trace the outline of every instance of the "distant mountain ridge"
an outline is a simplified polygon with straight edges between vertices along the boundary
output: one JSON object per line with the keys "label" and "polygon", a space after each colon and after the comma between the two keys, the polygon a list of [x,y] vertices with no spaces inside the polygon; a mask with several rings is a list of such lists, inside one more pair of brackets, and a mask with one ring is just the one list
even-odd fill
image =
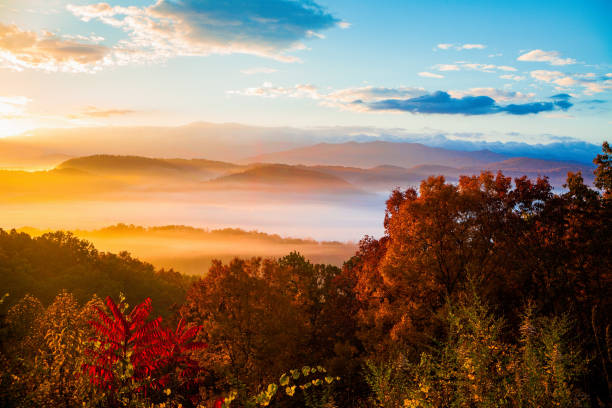
{"label": "distant mountain ridge", "polygon": [[509,157],[485,150],[472,152],[451,150],[426,146],[418,143],[402,143],[379,141],[374,142],[350,142],[334,144],[328,143],[321,143],[311,146],[298,148],[274,153],[269,153],[246,158],[241,162],[279,163],[297,165],[332,165],[368,168],[385,165],[397,166],[406,168],[421,165],[443,165],[451,167],[463,167],[483,164],[505,160]]}
{"label": "distant mountain ridge", "polygon": [[[406,130],[348,126],[306,128],[253,126],[233,123],[217,123],[197,122],[181,126],[121,126],[38,129],[28,131],[21,134],[0,139],[0,168],[11,167],[50,168],[68,158],[100,154],[125,155],[168,158],[173,157],[188,159],[204,157],[210,160],[237,162],[249,158],[311,146],[316,142],[336,145],[348,142],[370,143],[378,141],[392,143],[416,144],[456,152],[467,157],[474,154],[486,162],[499,161],[511,157],[524,157],[563,160],[574,160],[588,164],[600,149],[599,145],[576,140],[566,140],[562,142],[531,144],[520,142],[487,142],[481,139],[454,139],[452,134],[434,133],[411,133]],[[486,158],[488,152],[499,156]],[[455,166],[462,163],[440,163]]]}

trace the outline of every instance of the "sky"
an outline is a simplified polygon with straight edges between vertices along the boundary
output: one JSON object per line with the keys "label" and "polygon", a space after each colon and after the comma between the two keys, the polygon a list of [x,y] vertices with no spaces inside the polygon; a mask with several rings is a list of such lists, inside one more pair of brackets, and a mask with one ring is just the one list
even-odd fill
{"label": "sky", "polygon": [[151,0],[98,2],[89,0],[0,0],[0,137],[18,134],[33,128],[123,125],[180,125],[197,121],[245,123],[250,125],[307,127],[356,126],[405,130],[409,132],[445,132],[463,137],[503,142],[544,143],[572,140],[597,144],[612,138],[612,1],[525,1],[287,0]]}

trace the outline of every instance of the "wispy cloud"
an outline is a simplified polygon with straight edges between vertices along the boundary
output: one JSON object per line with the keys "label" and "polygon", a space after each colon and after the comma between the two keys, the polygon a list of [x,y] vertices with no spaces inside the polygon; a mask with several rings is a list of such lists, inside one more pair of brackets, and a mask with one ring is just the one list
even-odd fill
{"label": "wispy cloud", "polygon": [[576,60],[571,58],[561,58],[559,51],[545,51],[538,49],[527,52],[517,58],[518,61],[541,62],[546,62],[550,64],[550,65],[559,66],[574,64],[576,63]]}
{"label": "wispy cloud", "polygon": [[120,7],[102,3],[87,5],[67,5],[68,10],[84,21],[98,20],[113,27],[120,28],[128,34],[128,39],[121,40],[115,48],[127,59],[146,58],[150,60],[169,58],[175,56],[199,56],[240,53],[270,58],[284,62],[296,62],[300,59],[288,52],[304,48],[300,41],[309,38],[323,38],[321,31],[337,26],[344,28],[349,26],[329,13],[321,6],[311,0],[254,0],[243,2],[238,8],[233,2],[185,0],[181,1],[159,0],[149,7]]}
{"label": "wispy cloud", "polygon": [[468,70],[472,70],[489,73],[493,73],[497,71],[513,72],[518,70],[512,66],[500,65],[488,64],[474,63],[463,61],[458,61],[452,64],[438,64],[433,66],[433,68],[439,71],[453,71]]}
{"label": "wispy cloud", "polygon": [[487,96],[498,101],[502,101],[506,102],[513,101],[526,101],[535,97],[535,93],[524,93],[516,91],[503,90],[490,87],[479,87],[475,88],[472,88],[466,91],[451,90],[447,92],[454,98],[461,98],[467,96]]}
{"label": "wispy cloud", "polygon": [[452,49],[460,51],[461,50],[483,49],[485,49],[487,45],[479,44],[470,44],[472,43],[464,44],[463,44],[441,43],[441,44],[436,45],[438,49],[447,50]]}
{"label": "wispy cloud", "polygon": [[525,76],[509,74],[504,74],[506,75],[500,75],[500,78],[503,79],[511,80],[516,81],[521,81],[526,79],[526,77]]}
{"label": "wispy cloud", "polygon": [[66,116],[71,119],[82,118],[106,118],[114,116],[120,116],[132,114],[137,113],[137,111],[129,109],[116,109],[118,108],[105,109],[93,106],[87,106],[80,112],[76,114],[70,114]]}
{"label": "wispy cloud", "polygon": [[60,38],[54,34],[46,31],[39,33],[23,30],[17,26],[0,24],[0,66],[15,70],[34,69],[55,72],[90,72],[98,69],[107,62],[106,59],[110,52],[109,48],[98,44],[77,40]]}
{"label": "wispy cloud", "polygon": [[607,91],[612,90],[612,75],[597,75],[593,73],[579,74],[566,74],[560,71],[539,70],[535,70],[530,72],[531,77],[537,80],[555,85],[557,89],[576,88],[581,87],[585,95],[590,95]]}
{"label": "wispy cloud", "polygon": [[433,78],[438,78],[436,79],[444,78],[444,76],[442,75],[429,72],[425,71],[426,72],[419,72],[418,75],[422,77]]}
{"label": "wispy cloud", "polygon": [[459,71],[461,68],[456,64],[439,64],[433,67],[440,71]]}

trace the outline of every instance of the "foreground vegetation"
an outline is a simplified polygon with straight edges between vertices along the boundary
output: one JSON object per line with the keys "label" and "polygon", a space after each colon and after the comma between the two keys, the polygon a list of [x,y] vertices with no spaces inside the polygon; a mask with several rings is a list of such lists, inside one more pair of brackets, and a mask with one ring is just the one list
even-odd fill
{"label": "foreground vegetation", "polygon": [[554,193],[546,179],[509,178],[488,173],[461,178],[458,184],[446,183],[443,177],[429,177],[417,190],[394,190],[387,203],[382,239],[364,238],[356,254],[341,267],[311,263],[296,252],[279,259],[235,259],[228,263],[215,262],[206,276],[192,282],[176,272],[160,271],[125,254],[100,254],[89,244],[62,232],[34,238],[13,231],[0,233],[0,276],[8,296],[2,299],[0,406],[225,407],[603,407],[612,404],[611,388],[612,244],[612,150],[604,143],[604,152],[596,158],[595,190],[586,186],[580,174],[568,174],[566,192]]}

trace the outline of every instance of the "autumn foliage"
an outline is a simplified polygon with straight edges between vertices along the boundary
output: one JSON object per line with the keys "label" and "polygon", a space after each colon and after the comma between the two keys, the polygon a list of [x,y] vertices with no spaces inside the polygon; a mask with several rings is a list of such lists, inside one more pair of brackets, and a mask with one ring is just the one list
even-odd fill
{"label": "autumn foliage", "polygon": [[[0,405],[55,407],[288,407],[604,407],[612,405],[612,195],[610,148],[606,143],[597,158],[594,187],[585,184],[581,174],[569,174],[563,191],[554,191],[546,179],[514,178],[485,172],[451,183],[438,176],[428,177],[418,188],[396,189],[389,196],[384,217],[385,233],[380,238],[364,237],[356,254],[340,267],[312,263],[296,252],[278,259],[235,259],[227,264],[216,260],[207,274],[187,287],[183,278],[173,272],[160,274],[126,255],[99,254],[90,245],[60,233],[35,240],[21,234],[0,232],[0,268],[16,289],[26,287],[30,275],[23,273],[34,268],[42,274],[42,250],[50,250],[49,269],[58,271],[67,265],[80,276],[108,276],[128,287],[137,306],[130,308],[125,297],[86,300],[87,280],[66,280],[79,296],[63,291],[53,298],[41,300],[31,295],[3,298],[0,308]],[[153,313],[156,296],[162,296],[165,321]],[[156,280],[156,287],[122,275],[129,272]],[[145,287],[155,292],[150,296],[138,296]],[[49,275],[49,288],[60,284]],[[42,294],[39,284],[28,283]]]}
{"label": "autumn foliage", "polygon": [[176,330],[162,328],[162,318],[148,319],[152,309],[150,298],[139,304],[127,315],[127,306],[122,299],[118,305],[108,296],[105,303],[110,314],[96,306],[98,318],[89,322],[94,329],[96,336],[91,339],[92,347],[85,351],[91,356],[91,362],[83,364],[83,370],[89,377],[94,385],[108,391],[109,404],[117,404],[116,398],[130,399],[135,394],[161,390],[169,385],[172,374],[179,383],[197,380],[198,363],[190,358],[189,353],[205,348],[205,343],[192,341],[200,329],[198,325],[187,329],[181,319]]}

